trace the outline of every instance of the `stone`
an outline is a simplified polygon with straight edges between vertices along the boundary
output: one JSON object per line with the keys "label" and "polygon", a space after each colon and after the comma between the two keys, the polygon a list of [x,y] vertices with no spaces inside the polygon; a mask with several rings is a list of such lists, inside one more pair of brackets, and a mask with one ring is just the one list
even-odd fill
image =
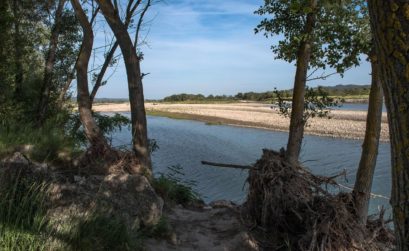
{"label": "stone", "polygon": [[138,218],[144,226],[152,226],[158,223],[162,215],[162,211],[164,202],[156,193],[145,176],[125,174],[112,174],[105,177],[101,184],[101,187],[98,193],[99,198],[108,202],[124,216],[128,218],[131,222],[135,222],[136,218]]}

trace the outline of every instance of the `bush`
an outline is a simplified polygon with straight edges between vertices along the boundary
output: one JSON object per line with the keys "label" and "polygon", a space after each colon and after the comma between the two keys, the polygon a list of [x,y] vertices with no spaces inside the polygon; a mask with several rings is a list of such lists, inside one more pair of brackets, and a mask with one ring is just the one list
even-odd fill
{"label": "bush", "polygon": [[172,166],[167,168],[171,171],[166,174],[160,173],[158,177],[153,179],[152,185],[157,193],[166,201],[170,203],[174,203],[178,204],[187,205],[192,202],[199,201],[199,195],[193,191],[192,187],[195,186],[195,182],[190,180],[183,180],[182,177],[184,174],[181,166]]}

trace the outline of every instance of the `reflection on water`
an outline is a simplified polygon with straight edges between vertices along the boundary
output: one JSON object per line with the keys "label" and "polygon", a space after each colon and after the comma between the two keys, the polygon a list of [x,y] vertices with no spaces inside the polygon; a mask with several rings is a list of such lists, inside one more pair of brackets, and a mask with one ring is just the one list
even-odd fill
{"label": "reflection on water", "polygon": [[[245,181],[247,177],[247,171],[225,168],[202,166],[200,160],[225,163],[248,164],[254,163],[261,155],[263,147],[278,150],[286,144],[288,134],[283,132],[274,132],[265,130],[227,126],[216,126],[194,121],[184,120],[177,120],[160,117],[148,117],[148,127],[149,137],[156,140],[160,148],[153,155],[154,172],[166,172],[168,166],[180,164],[184,169],[186,179],[197,181],[196,191],[200,193],[206,202],[218,199],[226,199],[240,202],[244,200],[246,195]],[[361,150],[361,141],[312,136],[305,136],[301,159],[314,173],[331,176],[340,172],[344,169],[348,170],[346,180],[340,180],[344,185],[353,186]],[[391,180],[390,167],[390,151],[388,143],[381,143],[378,158],[373,184],[373,193],[384,195],[389,197]],[[113,143],[119,145],[129,143],[131,139],[130,133],[127,129],[113,134]],[[386,199],[377,198],[372,200],[370,209],[375,210],[380,204],[389,207]]]}

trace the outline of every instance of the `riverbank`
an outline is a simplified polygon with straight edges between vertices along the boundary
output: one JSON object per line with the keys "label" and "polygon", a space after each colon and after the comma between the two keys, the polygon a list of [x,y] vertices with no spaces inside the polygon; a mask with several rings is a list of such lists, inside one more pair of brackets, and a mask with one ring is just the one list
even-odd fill
{"label": "riverbank", "polygon": [[[211,124],[222,124],[265,129],[277,131],[288,131],[290,119],[280,115],[277,110],[271,109],[270,105],[261,103],[244,102],[240,103],[214,104],[191,104],[157,103],[146,103],[147,115],[168,117],[178,119],[185,119],[202,121]],[[306,134],[339,138],[356,139],[363,140],[366,126],[366,111],[333,110],[330,114],[331,119],[325,118],[313,118],[309,120],[309,124],[305,130]],[[129,112],[130,108],[128,103],[112,104],[97,104],[93,106],[94,110],[101,112]],[[382,120],[381,141],[389,141],[389,134],[386,113],[383,113]]]}

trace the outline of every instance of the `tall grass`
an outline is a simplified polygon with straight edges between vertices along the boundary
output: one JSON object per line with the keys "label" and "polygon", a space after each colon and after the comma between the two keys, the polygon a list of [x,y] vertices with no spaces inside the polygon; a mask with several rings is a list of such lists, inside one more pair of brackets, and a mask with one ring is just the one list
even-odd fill
{"label": "tall grass", "polygon": [[62,152],[66,156],[70,156],[76,154],[79,150],[76,140],[70,135],[66,133],[64,119],[56,118],[48,121],[40,128],[35,127],[34,123],[12,122],[0,125],[0,158],[5,156],[17,150],[22,146],[29,146],[30,148],[27,154],[33,159],[41,162],[45,161],[50,162],[59,160]]}
{"label": "tall grass", "polygon": [[100,213],[94,212],[88,214],[80,211],[78,217],[70,218],[62,223],[54,223],[47,218],[47,198],[48,184],[41,182],[37,182],[24,176],[20,172],[16,175],[15,179],[9,182],[10,185],[0,184],[0,251],[30,251],[53,250],[83,251],[124,250],[140,250],[142,246],[141,232],[130,232],[127,228],[125,222],[117,216],[112,216]]}
{"label": "tall grass", "polygon": [[11,183],[12,185],[8,187],[3,187],[0,191],[0,250],[8,251],[23,250],[31,251],[45,250],[45,244],[48,237],[46,228],[47,224],[46,217],[46,212],[44,204],[47,186],[43,183],[31,182],[26,179],[18,177]]}

